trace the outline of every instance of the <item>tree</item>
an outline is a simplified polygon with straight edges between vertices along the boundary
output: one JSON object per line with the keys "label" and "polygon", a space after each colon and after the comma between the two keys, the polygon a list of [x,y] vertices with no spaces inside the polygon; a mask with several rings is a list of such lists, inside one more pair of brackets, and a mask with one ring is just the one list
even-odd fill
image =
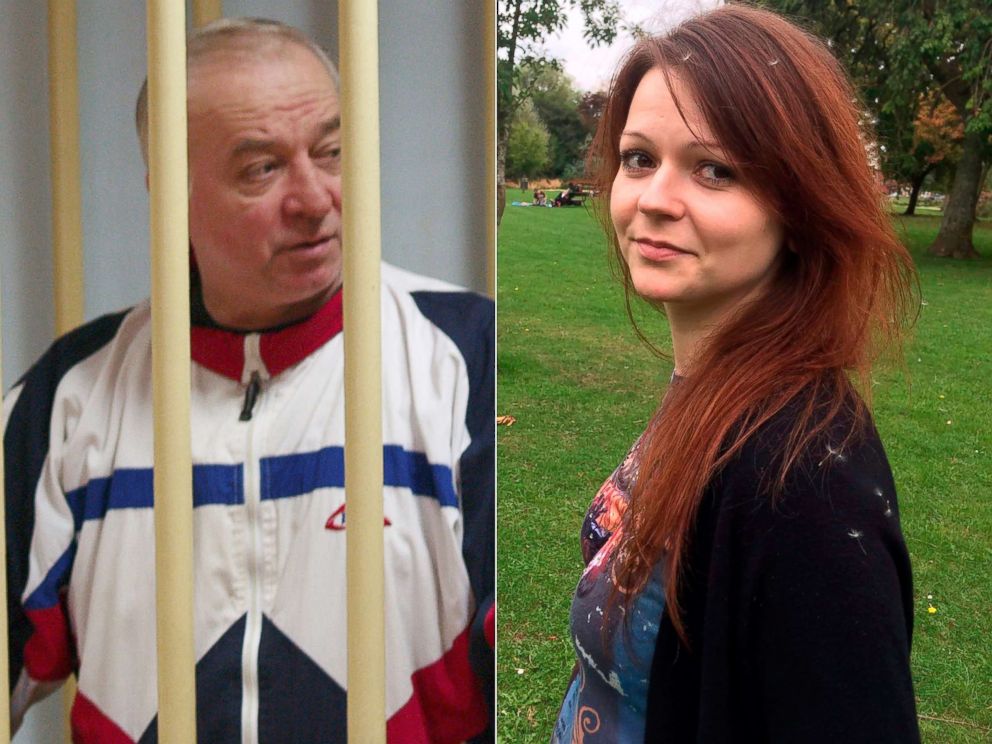
{"label": "tree", "polygon": [[[911,141],[894,147],[890,139],[886,144],[886,149],[882,157],[882,169],[886,176],[900,183],[909,183],[911,190],[909,202],[904,214],[913,215],[924,180],[930,176],[939,181],[948,180],[948,176],[953,176],[953,167],[961,155],[961,145],[964,135],[964,128],[956,110],[947,100],[935,93],[921,96],[912,132]],[[880,125],[880,132],[886,128]],[[887,119],[884,113],[881,120]]]}
{"label": "tree", "polygon": [[583,94],[578,107],[578,111],[584,125],[589,132],[594,132],[605,109],[608,98],[608,94],[604,91],[597,91]]}
{"label": "tree", "polygon": [[615,38],[621,17],[617,0],[497,0],[497,150],[498,218],[501,218],[505,205],[505,178],[507,147],[514,114],[521,101],[529,96],[530,91],[520,80],[522,66],[526,65],[532,69],[557,65],[543,54],[539,46],[543,38],[564,28],[567,9],[577,9],[581,14],[584,24],[584,37],[592,44],[608,43]]}
{"label": "tree", "polygon": [[562,177],[566,169],[582,158],[589,133],[579,112],[580,93],[575,89],[570,77],[560,69],[547,66],[540,70],[532,86],[529,100],[549,133],[549,154],[548,175]]}
{"label": "tree", "polygon": [[507,146],[506,174],[514,178],[540,175],[549,163],[549,132],[537,114],[532,102],[526,101],[517,109]]}
{"label": "tree", "polygon": [[902,117],[901,135],[889,140],[896,151],[913,141],[906,134],[906,121],[915,121],[920,92],[938,92],[953,105],[964,126],[961,154],[957,162],[940,229],[929,251],[940,256],[967,257],[976,255],[971,238],[983,161],[990,159],[990,137],[992,133],[992,16],[970,0],[861,0],[857,3],[838,0],[769,0],[765,3],[792,15],[812,20],[816,31],[832,42],[832,47],[865,93],[865,99],[883,124],[885,114]]}
{"label": "tree", "polygon": [[983,172],[983,161],[989,158],[992,135],[992,19],[986,10],[966,0],[946,0],[938,5],[937,0],[923,0],[920,14],[908,8],[901,15],[909,30],[906,43],[900,49],[903,59],[910,59],[910,51],[917,46],[921,49],[923,62],[961,118],[965,128],[961,156],[958,161],[951,190],[948,194],[938,235],[928,249],[932,255],[960,258],[976,256],[972,235]]}
{"label": "tree", "polygon": [[912,182],[912,191],[905,215],[915,214],[915,206],[924,178],[932,172],[936,172],[936,176],[939,180],[942,175],[941,170],[945,171],[960,159],[964,134],[964,126],[955,108],[945,98],[922,106],[917,117],[914,133],[915,152],[922,158],[924,165],[922,176]]}

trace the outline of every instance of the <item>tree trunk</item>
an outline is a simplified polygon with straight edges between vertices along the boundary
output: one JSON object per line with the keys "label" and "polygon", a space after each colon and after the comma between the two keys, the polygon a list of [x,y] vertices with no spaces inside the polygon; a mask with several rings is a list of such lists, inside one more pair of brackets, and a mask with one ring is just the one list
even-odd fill
{"label": "tree trunk", "polygon": [[918,198],[924,181],[933,166],[929,165],[912,179],[910,199],[904,214],[906,216],[914,216]]}
{"label": "tree trunk", "polygon": [[510,34],[507,45],[507,59],[506,68],[509,78],[503,81],[503,88],[498,87],[497,106],[497,212],[497,227],[498,227],[505,209],[506,199],[505,168],[509,136],[512,124],[513,79],[516,60],[517,43],[520,30],[523,0],[514,0]]}
{"label": "tree trunk", "polygon": [[943,217],[938,234],[927,250],[931,255],[958,258],[971,258],[979,256],[972,243],[972,230],[975,219],[975,212],[981,184],[983,136],[977,133],[965,133],[962,156],[957,166],[952,187],[945,204]]}
{"label": "tree trunk", "polygon": [[509,130],[508,126],[504,131],[498,133],[497,144],[497,156],[496,163],[497,171],[496,175],[497,181],[497,226],[499,226],[506,204],[506,194],[505,171]]}

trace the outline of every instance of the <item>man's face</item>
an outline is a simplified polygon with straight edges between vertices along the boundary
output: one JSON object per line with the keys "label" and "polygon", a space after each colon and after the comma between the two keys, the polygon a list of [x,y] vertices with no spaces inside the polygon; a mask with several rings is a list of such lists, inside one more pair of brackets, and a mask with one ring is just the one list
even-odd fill
{"label": "man's face", "polygon": [[190,239],[201,277],[204,299],[211,316],[222,325],[243,329],[259,329],[299,319],[315,311],[341,284],[340,106],[334,84],[323,64],[308,50],[288,43],[281,50],[252,59],[243,54],[218,52],[197,63],[191,74],[189,97]]}

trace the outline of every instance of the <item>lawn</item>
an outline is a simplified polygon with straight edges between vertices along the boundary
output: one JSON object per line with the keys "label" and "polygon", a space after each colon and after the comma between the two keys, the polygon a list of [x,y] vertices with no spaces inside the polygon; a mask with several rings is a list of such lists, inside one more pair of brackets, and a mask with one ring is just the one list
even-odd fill
{"label": "lawn", "polygon": [[[671,362],[655,357],[637,338],[625,314],[622,290],[612,275],[602,230],[585,208],[542,209],[507,206],[500,229],[498,261],[498,413],[515,417],[515,425],[499,427],[498,644],[498,730],[501,743],[547,742],[574,659],[567,628],[568,607],[582,567],[578,544],[579,527],[589,500],[644,427],[671,372]],[[923,303],[903,369],[880,370],[874,388],[876,421],[884,439],[899,489],[902,524],[914,564],[916,606],[913,668],[924,742],[972,743],[992,741],[992,440],[992,224],[976,227],[974,243],[984,258],[963,262],[927,257],[924,248],[937,231],[939,217],[893,218],[918,263]],[[668,332],[663,318],[642,309],[635,312],[645,335],[664,350]],[[521,197],[511,190],[507,202]]]}

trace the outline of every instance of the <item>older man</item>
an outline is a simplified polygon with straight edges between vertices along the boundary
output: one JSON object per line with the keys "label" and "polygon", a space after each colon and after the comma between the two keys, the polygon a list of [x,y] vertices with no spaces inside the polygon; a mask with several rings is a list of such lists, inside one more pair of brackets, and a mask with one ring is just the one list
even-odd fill
{"label": "older man", "polygon": [[[190,235],[192,254],[192,422],[198,730],[202,742],[344,742],[346,737],[345,498],[343,487],[343,418],[339,103],[334,65],[299,31],[267,21],[220,21],[195,33],[189,41]],[[80,687],[70,716],[77,743],[156,741],[155,634],[149,307],[147,303],[97,320],[57,341],[5,399],[13,719],[75,672]],[[491,303],[470,293],[384,265],[382,292],[388,735],[395,742],[456,742],[484,732],[491,696],[491,604],[493,580],[493,315]],[[145,93],[138,104],[138,130],[147,148]]]}

